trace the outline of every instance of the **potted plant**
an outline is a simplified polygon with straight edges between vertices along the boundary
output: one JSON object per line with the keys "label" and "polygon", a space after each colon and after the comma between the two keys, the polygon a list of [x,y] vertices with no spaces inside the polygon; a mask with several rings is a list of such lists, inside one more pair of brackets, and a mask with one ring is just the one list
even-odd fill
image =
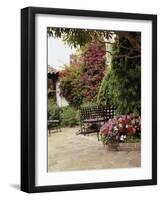
{"label": "potted plant", "polygon": [[108,148],[114,150],[119,150],[119,147],[120,143],[136,142],[140,142],[141,134],[141,119],[139,115],[131,114],[126,115],[116,116],[112,119],[111,119],[102,126],[100,130],[101,139],[104,145],[107,145]]}

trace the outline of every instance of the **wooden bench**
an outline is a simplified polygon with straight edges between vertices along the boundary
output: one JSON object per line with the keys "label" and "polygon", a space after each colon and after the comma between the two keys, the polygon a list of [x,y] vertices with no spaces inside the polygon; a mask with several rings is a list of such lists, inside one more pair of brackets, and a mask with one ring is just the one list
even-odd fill
{"label": "wooden bench", "polygon": [[84,134],[85,135],[90,133],[97,132],[97,135],[99,141],[99,131],[101,126],[110,119],[114,117],[114,112],[115,110],[113,106],[109,107],[103,106],[93,106],[89,107],[81,107],[80,110],[80,134]]}

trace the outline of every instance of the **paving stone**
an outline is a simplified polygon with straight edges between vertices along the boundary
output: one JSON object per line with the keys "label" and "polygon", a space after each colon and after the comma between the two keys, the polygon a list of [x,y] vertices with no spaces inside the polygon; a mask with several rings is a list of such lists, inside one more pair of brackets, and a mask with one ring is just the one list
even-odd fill
{"label": "paving stone", "polygon": [[141,155],[140,151],[129,151],[131,152],[123,151],[108,151],[106,147],[102,145],[102,143],[97,140],[97,136],[95,132],[95,134],[91,134],[87,136],[82,135],[78,135],[74,134],[79,130],[79,126],[74,128],[63,128],[61,132],[53,133],[48,137],[48,172],[55,171],[61,171],[78,170],[103,169],[120,168],[141,167]]}

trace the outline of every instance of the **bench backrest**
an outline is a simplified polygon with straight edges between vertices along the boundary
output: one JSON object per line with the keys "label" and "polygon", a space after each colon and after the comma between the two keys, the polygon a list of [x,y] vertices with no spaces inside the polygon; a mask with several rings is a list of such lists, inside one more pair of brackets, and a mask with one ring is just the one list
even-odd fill
{"label": "bench backrest", "polygon": [[115,113],[115,110],[113,106],[109,107],[103,106],[92,106],[90,107],[81,107],[80,110],[80,119],[81,121],[87,119],[100,118],[104,118],[106,120],[113,118]]}

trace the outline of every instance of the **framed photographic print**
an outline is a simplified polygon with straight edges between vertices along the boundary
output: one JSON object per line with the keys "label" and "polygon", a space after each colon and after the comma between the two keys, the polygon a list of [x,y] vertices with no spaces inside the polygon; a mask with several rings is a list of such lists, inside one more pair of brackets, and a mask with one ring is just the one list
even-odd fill
{"label": "framed photographic print", "polygon": [[157,16],[148,14],[138,14],[97,11],[48,8],[29,7],[21,10],[21,190],[29,193],[38,192],[91,189],[129,186],[152,185],[157,184]]}

